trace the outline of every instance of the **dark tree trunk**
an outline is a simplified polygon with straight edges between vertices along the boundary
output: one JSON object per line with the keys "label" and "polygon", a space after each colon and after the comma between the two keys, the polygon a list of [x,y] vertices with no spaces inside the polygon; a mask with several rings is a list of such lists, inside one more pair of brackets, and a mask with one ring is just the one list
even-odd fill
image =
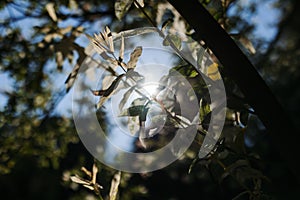
{"label": "dark tree trunk", "polygon": [[300,180],[300,175],[299,171],[300,167],[300,159],[298,147],[299,146],[298,142],[299,134],[296,130],[286,114],[283,108],[249,60],[242,52],[239,48],[226,32],[197,0],[184,1],[180,0],[168,0],[178,11],[195,31],[198,38],[201,38],[214,53],[224,67],[228,74],[236,83],[245,96],[248,102],[253,108],[266,127],[279,151],[282,157],[286,160],[289,167]]}

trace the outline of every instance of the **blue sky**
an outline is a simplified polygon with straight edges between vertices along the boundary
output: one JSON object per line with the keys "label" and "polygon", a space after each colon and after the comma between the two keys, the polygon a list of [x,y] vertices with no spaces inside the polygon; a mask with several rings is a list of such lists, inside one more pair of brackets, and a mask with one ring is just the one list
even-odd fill
{"label": "blue sky", "polygon": [[[276,33],[277,30],[273,26],[279,19],[280,14],[279,10],[273,8],[272,4],[275,0],[269,0],[261,2],[258,0],[241,0],[237,3],[243,7],[247,7],[251,3],[255,3],[258,5],[257,9],[257,13],[253,15],[246,12],[241,13],[241,17],[248,20],[256,26],[253,37],[254,38],[258,37],[267,40],[272,39]],[[54,73],[54,76],[49,76],[51,81],[53,84],[54,91],[60,91],[63,86],[64,88],[64,83],[73,66],[65,62],[64,68],[62,73]],[[0,111],[6,105],[7,99],[4,95],[1,94],[2,92],[14,90],[12,86],[13,82],[6,72],[5,74],[0,70]],[[112,124],[110,139],[114,142],[117,142],[119,147],[128,150],[130,150],[128,143],[133,142],[132,137],[125,134],[120,135],[120,131],[116,126]],[[58,105],[54,113],[53,114],[69,116],[72,116],[72,89]],[[32,27],[41,24],[42,20],[32,19],[27,19],[14,23],[13,26],[20,27],[25,38],[30,38],[33,32]],[[102,21],[97,22],[88,30],[89,34],[100,32],[104,27],[103,25],[107,23],[107,18]],[[0,20],[10,16],[18,17],[20,14],[11,8],[9,13],[7,9],[0,12]],[[68,20],[60,23],[59,26],[64,27],[76,24],[76,21],[72,20]],[[77,41],[80,45],[85,46],[89,45],[86,37],[82,36]],[[51,60],[46,67],[46,71],[50,71],[56,68],[54,60]],[[229,15],[237,12],[236,7],[232,7],[229,11]],[[68,12],[68,10],[63,7],[62,12]],[[75,60],[72,64],[75,65]],[[2,35],[6,33],[1,32]]]}
{"label": "blue sky", "polygon": [[[272,6],[276,0],[268,0],[260,2],[259,0],[239,0],[238,4],[243,7],[246,7],[252,3],[257,4],[257,12],[253,15],[246,12],[241,13],[242,18],[248,19],[252,23],[256,25],[256,28],[254,32],[253,38],[259,37],[264,39],[269,40],[273,38],[277,31],[273,25],[279,21],[280,11]],[[0,92],[0,109],[3,109],[3,107],[6,103],[6,98],[1,93],[5,91],[10,91],[14,88],[12,86],[13,81],[9,78],[8,74],[0,70],[0,85],[1,83]],[[32,31],[32,27],[43,23],[39,20],[35,19],[26,19],[15,23],[12,26],[21,27],[22,32],[26,38],[30,38]],[[54,77],[50,77],[55,83],[55,88],[61,88],[72,67],[73,66],[67,65],[64,69],[63,73],[59,74]],[[58,114],[68,114],[68,110],[72,108],[68,106],[72,95],[68,94],[57,107],[56,112]],[[3,19],[12,15],[16,17],[20,16],[20,13],[12,8],[9,9],[11,10],[5,9],[0,13],[0,19]],[[96,27],[88,31],[95,32],[99,32],[103,26],[104,22],[96,22],[98,23],[91,27]],[[65,26],[74,24],[74,21],[66,21],[62,23],[61,22],[60,26]],[[87,40],[83,38],[78,41],[82,45],[87,45]],[[232,7],[229,11],[229,15],[236,12],[236,7]],[[53,68],[55,64],[54,62],[49,62],[49,66],[46,68]],[[2,29],[0,34],[5,34]],[[64,7],[62,10],[66,12],[67,11]]]}
{"label": "blue sky", "polygon": [[[274,7],[274,4],[278,1],[276,0],[262,0],[264,1],[258,0],[238,0],[237,2],[238,6],[240,6],[246,8],[250,6],[251,4],[255,4],[257,11],[256,13],[252,14],[251,13],[246,11],[239,14],[242,18],[247,20],[256,27],[253,33],[253,38],[257,38],[256,37],[264,39],[268,41],[270,40],[276,35],[277,31],[276,24],[280,19],[281,14],[280,10]],[[235,6],[236,7],[231,7],[228,12],[228,16],[235,15],[237,12],[237,7]]]}

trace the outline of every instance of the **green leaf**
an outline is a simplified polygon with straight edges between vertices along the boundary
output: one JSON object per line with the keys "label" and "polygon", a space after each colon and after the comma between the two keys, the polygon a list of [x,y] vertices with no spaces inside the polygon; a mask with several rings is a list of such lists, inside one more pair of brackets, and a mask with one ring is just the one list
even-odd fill
{"label": "green leaf", "polygon": [[185,65],[179,65],[174,67],[169,70],[169,74],[172,75],[176,75],[176,73],[179,73],[185,77],[193,78],[197,76],[199,74],[196,70],[192,65],[187,64]]}
{"label": "green leaf", "polygon": [[146,117],[149,109],[150,108],[145,106],[139,115],[139,119],[140,123],[146,121]]}
{"label": "green leaf", "polygon": [[197,156],[198,157],[194,158],[190,166],[189,167],[188,174],[190,174],[195,165],[199,162],[199,157]]}
{"label": "green leaf", "polygon": [[168,34],[164,40],[163,43],[164,46],[168,46],[172,44],[173,45],[179,50],[181,49],[182,42],[180,37],[176,35],[172,34]]}
{"label": "green leaf", "polygon": [[117,17],[120,21],[128,11],[134,1],[135,0],[116,0],[115,4],[114,5],[116,18]]}
{"label": "green leaf", "polygon": [[145,105],[148,100],[149,99],[142,97],[144,98],[138,98],[134,100],[131,104],[131,106]]}
{"label": "green leaf", "polygon": [[132,106],[122,111],[119,116],[138,116],[142,113],[145,108],[145,106],[143,105],[138,105],[136,106]]}
{"label": "green leaf", "polygon": [[201,99],[200,102],[200,108],[199,115],[201,123],[203,123],[206,118],[207,115],[211,112],[210,107],[206,102],[205,104],[203,99]]}

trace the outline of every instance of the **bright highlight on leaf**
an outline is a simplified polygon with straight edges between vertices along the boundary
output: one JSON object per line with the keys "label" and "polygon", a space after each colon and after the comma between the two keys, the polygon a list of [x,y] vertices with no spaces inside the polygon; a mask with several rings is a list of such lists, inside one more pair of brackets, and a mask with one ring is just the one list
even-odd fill
{"label": "bright highlight on leaf", "polygon": [[94,38],[89,37],[89,38],[93,44],[96,50],[100,55],[104,52],[106,52],[110,54],[113,54],[114,52],[114,46],[113,41],[112,34],[109,28],[107,27],[105,27],[105,30],[99,34],[95,34],[94,37]]}
{"label": "bright highlight on leaf", "polygon": [[51,19],[55,22],[57,21],[57,17],[54,6],[54,3],[47,3],[46,6],[45,6],[48,13]]}
{"label": "bright highlight on leaf", "polygon": [[118,191],[118,189],[121,179],[121,173],[119,170],[114,176],[111,182],[111,185],[109,195],[109,200],[116,200]]}
{"label": "bright highlight on leaf", "polygon": [[[112,34],[109,28],[106,26],[104,33],[97,34],[93,37],[88,36],[92,43],[94,47],[99,54],[104,60],[108,61],[109,65],[111,66],[112,74],[116,76],[116,70],[115,72],[117,66],[121,67],[126,73],[117,76],[113,81],[113,75],[108,75],[103,79],[102,88],[101,90],[92,90],[92,93],[96,96],[102,96],[96,106],[98,110],[116,91],[118,87],[121,80],[124,75],[126,76],[126,79],[122,81],[124,82],[123,87],[133,87],[137,84],[144,80],[144,77],[134,70],[137,64],[138,60],[142,53],[142,47],[140,46],[136,47],[130,55],[130,58],[127,64],[123,62],[124,58],[125,45],[124,38],[123,34],[121,34],[121,38],[119,54],[118,59],[114,54],[114,44]],[[125,104],[127,99],[130,95],[133,89],[124,96],[122,101],[120,105],[121,110]]]}
{"label": "bright highlight on leaf", "polygon": [[73,182],[81,185],[93,191],[95,191],[96,194],[98,194],[100,193],[100,189],[103,189],[103,187],[99,184],[96,182],[97,172],[98,174],[98,169],[95,163],[94,163],[92,168],[92,172],[89,171],[85,168],[83,166],[81,170],[90,178],[88,179],[84,179],[77,175],[73,176],[70,177],[71,181],[73,181]]}
{"label": "bright highlight on leaf", "polygon": [[221,78],[221,76],[218,69],[218,64],[216,63],[215,63],[211,64],[211,65],[207,67],[207,75],[210,79],[214,80],[214,81],[222,79]]}
{"label": "bright highlight on leaf", "polygon": [[134,4],[137,8],[140,7],[136,4],[138,4],[142,7],[144,7],[144,0],[135,0],[134,3]]}

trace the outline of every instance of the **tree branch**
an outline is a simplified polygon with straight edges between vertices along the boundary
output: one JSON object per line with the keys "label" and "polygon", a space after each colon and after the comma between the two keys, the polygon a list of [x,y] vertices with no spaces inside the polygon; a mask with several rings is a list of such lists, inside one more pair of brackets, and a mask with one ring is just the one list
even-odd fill
{"label": "tree branch", "polygon": [[300,179],[299,171],[300,167],[300,158],[298,154],[298,140],[299,136],[291,121],[288,118],[284,110],[262,78],[260,76],[246,56],[242,52],[226,32],[197,0],[192,0],[188,2],[175,0],[168,0],[186,20],[195,31],[198,37],[205,41],[205,42],[214,53],[224,67],[230,77],[234,80],[241,90],[250,104],[263,122],[282,155],[286,159],[287,163],[290,168],[298,178],[298,182]]}

